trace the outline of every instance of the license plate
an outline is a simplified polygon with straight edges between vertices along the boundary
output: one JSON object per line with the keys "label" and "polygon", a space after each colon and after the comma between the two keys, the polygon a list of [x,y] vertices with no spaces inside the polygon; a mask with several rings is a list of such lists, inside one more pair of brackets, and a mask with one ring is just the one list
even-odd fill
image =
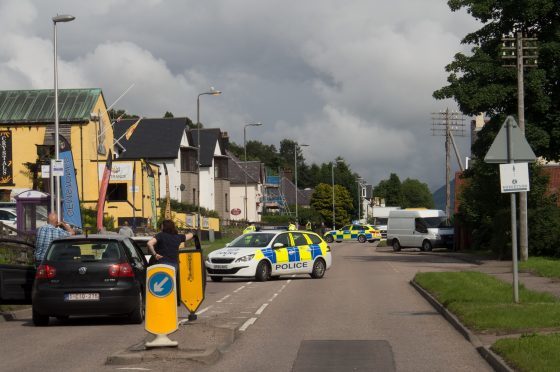
{"label": "license plate", "polygon": [[98,301],[100,298],[99,293],[68,293],[66,294],[65,295],[65,300],[68,301]]}
{"label": "license plate", "polygon": [[228,265],[214,265],[214,268],[217,269],[227,269],[228,267]]}

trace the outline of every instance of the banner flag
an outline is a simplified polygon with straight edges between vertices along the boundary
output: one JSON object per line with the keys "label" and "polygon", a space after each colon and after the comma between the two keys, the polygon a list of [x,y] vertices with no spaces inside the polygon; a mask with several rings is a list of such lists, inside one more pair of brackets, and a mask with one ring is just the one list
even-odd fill
{"label": "banner flag", "polygon": [[110,149],[108,155],[104,172],[100,187],[99,197],[97,207],[97,228],[99,232],[103,227],[103,215],[104,207],[107,191],[108,186],[110,179],[112,167],[112,154]]}
{"label": "banner flag", "polygon": [[62,214],[62,220],[76,227],[82,228],[82,221],[78,188],[71,145],[64,136],[59,135],[59,156],[64,162],[64,173],[60,180],[61,184]]}
{"label": "banner flag", "polygon": [[136,129],[142,119],[143,118],[140,118],[133,124],[129,127],[125,133],[125,137],[128,141]]}
{"label": "banner flag", "polygon": [[170,199],[169,180],[168,170],[166,165],[167,164],[163,163],[165,173],[166,191],[166,200],[165,215],[165,219],[171,219],[171,212]]}
{"label": "banner flag", "polygon": [[149,182],[151,198],[152,216],[152,227],[157,230],[157,208],[156,201],[155,182],[155,178],[154,173],[151,167],[147,161],[146,160],[145,165],[148,177],[148,182]]}

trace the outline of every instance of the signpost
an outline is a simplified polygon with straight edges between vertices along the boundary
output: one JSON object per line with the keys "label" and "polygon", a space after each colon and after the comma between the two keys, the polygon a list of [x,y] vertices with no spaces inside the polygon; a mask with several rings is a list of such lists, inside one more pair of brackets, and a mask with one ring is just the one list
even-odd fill
{"label": "signpost", "polygon": [[51,159],[52,165],[52,175],[56,177],[62,177],[64,174],[64,160],[60,159]]}
{"label": "signpost", "polygon": [[167,335],[177,330],[177,299],[175,283],[176,272],[173,266],[162,264],[158,264],[148,267],[146,278],[146,313],[145,328],[147,331],[156,335],[155,339],[145,344],[146,347],[153,347],[178,346],[177,341],[170,340]]}
{"label": "signpost", "polygon": [[182,250],[179,254],[180,286],[180,297],[183,304],[190,313],[188,317],[188,321],[196,320],[196,311],[204,300],[205,290],[205,276],[206,276],[203,258],[201,250]]}
{"label": "signpost", "polygon": [[516,200],[515,192],[530,191],[527,162],[534,162],[536,157],[525,137],[523,133],[512,116],[508,116],[502,126],[484,159],[488,163],[500,163],[500,176],[502,193],[510,193],[511,215],[511,223],[513,278],[513,292],[515,304],[519,302],[517,248]]}

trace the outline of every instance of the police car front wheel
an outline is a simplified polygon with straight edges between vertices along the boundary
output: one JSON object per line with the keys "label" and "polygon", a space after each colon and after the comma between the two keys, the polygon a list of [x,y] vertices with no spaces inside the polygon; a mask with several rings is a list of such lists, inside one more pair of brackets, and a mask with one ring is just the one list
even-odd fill
{"label": "police car front wheel", "polygon": [[255,277],[257,281],[267,281],[270,277],[271,273],[271,269],[269,264],[265,261],[261,261],[258,265],[256,271]]}

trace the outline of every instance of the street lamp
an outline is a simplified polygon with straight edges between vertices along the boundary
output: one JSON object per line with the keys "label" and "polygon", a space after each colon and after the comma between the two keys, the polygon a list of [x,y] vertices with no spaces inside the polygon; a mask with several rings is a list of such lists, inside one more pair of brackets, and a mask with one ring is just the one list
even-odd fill
{"label": "street lamp", "polygon": [[358,223],[361,223],[361,201],[362,195],[361,197],[362,191],[362,186],[361,182],[365,180],[362,179],[364,178],[358,177],[356,181],[358,186]]}
{"label": "street lamp", "polygon": [[337,229],[336,228],[335,219],[335,193],[334,174],[334,168],[336,163],[340,163],[344,162],[340,159],[337,159],[331,163],[331,167],[332,185],[332,214],[333,230]]}
{"label": "street lamp", "polygon": [[250,126],[260,126],[263,124],[259,122],[257,123],[253,123],[245,124],[244,127],[244,152],[245,174],[245,188],[244,201],[245,221],[249,222],[248,221],[248,215],[247,208],[248,210],[247,195],[247,170],[248,172],[247,163],[247,159],[246,138],[246,128]]}
{"label": "street lamp", "polygon": [[197,154],[197,169],[198,173],[197,198],[197,208],[198,212],[197,219],[197,226],[198,236],[201,237],[201,216],[200,193],[201,184],[200,163],[201,144],[200,141],[200,97],[203,95],[210,95],[214,96],[221,95],[222,92],[211,87],[209,91],[198,94],[197,99],[197,147],[198,145]]}
{"label": "street lamp", "polygon": [[299,228],[298,211],[298,188],[297,169],[297,150],[298,146],[301,147],[307,147],[310,145],[306,144],[299,144],[299,146],[297,142],[294,142],[294,162],[295,184],[295,210],[296,228],[300,229]]}
{"label": "street lamp", "polygon": [[[54,46],[54,77],[55,105],[55,160],[59,161],[59,130],[58,97],[58,82],[57,59],[57,28],[56,26],[58,22],[68,22],[73,21],[76,17],[69,15],[58,15],[52,18],[54,34],[53,38]],[[56,178],[52,177],[54,181],[56,179],[56,212],[59,220],[61,220],[61,204],[60,195],[61,191],[60,178]],[[54,206],[52,200],[52,184],[51,187],[51,212]],[[52,163],[51,161],[51,175],[52,173]]]}

